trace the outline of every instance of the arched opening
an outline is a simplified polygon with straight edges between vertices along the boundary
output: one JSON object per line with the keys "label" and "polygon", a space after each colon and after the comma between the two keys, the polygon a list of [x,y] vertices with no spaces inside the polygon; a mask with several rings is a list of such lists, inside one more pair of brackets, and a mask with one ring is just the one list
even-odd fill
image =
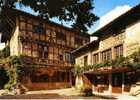
{"label": "arched opening", "polygon": [[5,84],[8,83],[9,79],[9,75],[8,77],[6,70],[2,67],[0,69],[0,89],[3,89]]}

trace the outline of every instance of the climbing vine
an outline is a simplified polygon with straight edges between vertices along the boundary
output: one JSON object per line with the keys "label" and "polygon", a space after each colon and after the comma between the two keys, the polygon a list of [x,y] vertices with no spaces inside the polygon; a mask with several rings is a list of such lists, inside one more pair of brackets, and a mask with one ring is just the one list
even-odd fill
{"label": "climbing vine", "polygon": [[4,65],[7,72],[7,74],[9,77],[9,82],[5,85],[5,89],[11,90],[13,86],[15,86],[19,81],[19,75],[22,74],[22,69],[21,71],[22,66],[21,68],[22,64],[22,61],[20,57],[21,56],[9,56],[9,57],[1,59],[0,60],[0,64]]}
{"label": "climbing vine", "polygon": [[121,57],[114,60],[103,62],[105,63],[101,63],[90,65],[81,66],[79,65],[75,65],[74,70],[73,68],[74,75],[80,75],[86,72],[87,71],[92,71],[90,70],[95,71],[100,68],[107,67],[114,67],[112,68],[121,67],[128,67],[132,69],[136,69],[140,68],[140,49],[136,52],[135,52],[129,56],[127,57]]}
{"label": "climbing vine", "polygon": [[10,56],[10,48],[11,47],[7,46],[2,50],[0,52],[0,58],[5,58],[9,56]]}

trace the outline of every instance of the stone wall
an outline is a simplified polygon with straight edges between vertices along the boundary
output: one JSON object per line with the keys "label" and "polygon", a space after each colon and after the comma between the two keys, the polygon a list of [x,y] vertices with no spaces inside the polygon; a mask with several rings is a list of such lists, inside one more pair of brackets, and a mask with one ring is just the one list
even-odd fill
{"label": "stone wall", "polygon": [[91,52],[87,52],[89,53],[84,53],[86,54],[82,55],[81,56],[76,58],[75,60],[77,65],[84,66],[84,57],[87,56],[87,60],[88,58],[87,63],[89,66],[91,63]]}
{"label": "stone wall", "polygon": [[[123,46],[123,54],[125,57],[128,56],[139,49],[140,47],[140,21],[138,21],[138,22],[127,27],[122,33],[109,35],[107,37],[107,33],[104,37],[103,35],[101,39],[100,37],[99,47],[96,49],[91,50],[93,51],[86,52],[80,56],[79,55],[76,59],[76,64],[78,64],[82,66],[83,66],[84,62],[84,57],[87,56],[88,56],[88,64],[93,64],[93,57],[92,59],[93,54],[100,53],[106,50],[111,49],[112,51],[112,58],[114,58],[114,49],[113,51],[114,47],[115,47],[122,44]],[[100,54],[99,56],[99,61],[100,59]]]}
{"label": "stone wall", "polygon": [[127,56],[128,56],[139,49],[140,47],[140,21],[138,21],[138,22],[128,27],[125,32],[126,33],[125,36],[126,37],[125,40],[125,50],[124,55]]}

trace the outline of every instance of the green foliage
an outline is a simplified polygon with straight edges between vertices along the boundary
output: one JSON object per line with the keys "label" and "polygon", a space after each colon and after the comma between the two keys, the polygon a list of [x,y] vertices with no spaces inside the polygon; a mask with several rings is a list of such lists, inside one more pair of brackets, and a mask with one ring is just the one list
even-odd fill
{"label": "green foliage", "polygon": [[7,67],[6,70],[6,72],[9,77],[9,82],[3,87],[6,89],[11,90],[13,86],[14,87],[19,81],[19,75],[23,74],[22,73],[22,64],[23,66],[22,60],[20,56],[8,56],[10,57],[0,59],[0,63],[6,66],[4,67]]}
{"label": "green foliage", "polygon": [[5,69],[3,68],[4,67],[0,68],[0,81],[1,79],[0,84],[0,89],[3,89],[5,84],[8,83],[9,79],[9,77]]}
{"label": "green foliage", "polygon": [[[89,26],[90,28],[98,18],[98,17],[90,11],[93,9],[94,9],[93,0],[0,0],[0,6],[3,7],[15,8],[15,4],[18,3],[21,5],[19,6],[27,6],[31,7],[34,11],[39,13],[39,16],[45,19],[49,20],[51,18],[55,17],[59,19],[61,21],[69,22],[73,25],[70,25],[75,29],[82,32],[86,32]],[[55,7],[54,5],[55,3]],[[72,22],[74,23],[71,23]]]}
{"label": "green foliage", "polygon": [[80,92],[83,93],[83,96],[93,96],[92,89],[91,87],[85,85],[81,88]]}
{"label": "green foliage", "polygon": [[0,58],[5,58],[9,56],[10,56],[10,48],[11,47],[7,46],[2,50],[0,52]]}
{"label": "green foliage", "polygon": [[127,57],[120,57],[116,59],[111,61],[111,66],[120,67],[127,66],[129,63],[129,58]]}
{"label": "green foliage", "polygon": [[78,65],[74,65],[74,69],[73,72],[75,76],[79,76],[83,74],[83,68],[82,68]]}
{"label": "green foliage", "polygon": [[90,88],[86,88],[83,90],[84,96],[93,96],[92,89]]}
{"label": "green foliage", "polygon": [[92,65],[88,65],[81,67],[80,66],[79,64],[77,68],[76,69],[76,65],[74,71],[75,73],[79,73],[79,71],[81,75],[82,74],[86,72],[86,71],[95,70],[96,70],[103,67],[110,67],[111,66],[115,68],[118,67],[128,67],[132,69],[135,69],[140,68],[140,49],[138,52],[134,52],[133,54],[128,57],[120,57],[116,59],[111,61],[107,61],[103,63],[100,63]]}

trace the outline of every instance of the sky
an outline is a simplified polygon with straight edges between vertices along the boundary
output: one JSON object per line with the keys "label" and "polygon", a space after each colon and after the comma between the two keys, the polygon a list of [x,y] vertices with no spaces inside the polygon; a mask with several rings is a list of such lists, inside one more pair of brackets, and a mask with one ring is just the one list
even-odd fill
{"label": "sky", "polygon": [[140,3],[140,0],[94,0],[94,5],[95,9],[94,7],[93,12],[94,13],[100,18],[93,27],[90,28],[89,31],[90,34],[94,32],[102,27],[111,21],[127,11],[133,7]]}
{"label": "sky", "polygon": [[[94,0],[94,4],[93,4],[95,8],[94,8],[92,12],[100,18],[89,30],[88,33],[91,34],[105,25],[111,21],[127,11],[133,7],[140,3],[140,0]],[[17,9],[19,9],[32,14],[36,15],[39,13],[36,13],[28,7],[22,7],[17,4],[16,3]],[[55,18],[54,18],[51,20],[57,23],[61,24],[61,22],[60,22]],[[1,47],[3,48],[4,46],[5,45],[0,43],[0,49]],[[66,26],[70,25],[68,23],[64,23],[65,27]],[[92,42],[92,39],[91,40]]]}
{"label": "sky", "polygon": [[[133,7],[140,3],[140,0],[94,0],[94,4],[93,4],[95,8],[94,8],[92,12],[100,18],[91,28],[90,27],[88,33],[91,34],[102,27],[108,23],[122,14],[129,10]],[[26,7],[20,7],[17,3],[17,8],[20,9],[21,9],[27,12],[37,15],[37,13],[35,13],[28,7],[24,8]],[[55,18],[51,19],[51,21],[53,21],[57,23],[61,24],[61,22],[60,22]],[[63,23],[65,26],[69,26],[69,24],[68,23],[64,23],[63,21]]]}

